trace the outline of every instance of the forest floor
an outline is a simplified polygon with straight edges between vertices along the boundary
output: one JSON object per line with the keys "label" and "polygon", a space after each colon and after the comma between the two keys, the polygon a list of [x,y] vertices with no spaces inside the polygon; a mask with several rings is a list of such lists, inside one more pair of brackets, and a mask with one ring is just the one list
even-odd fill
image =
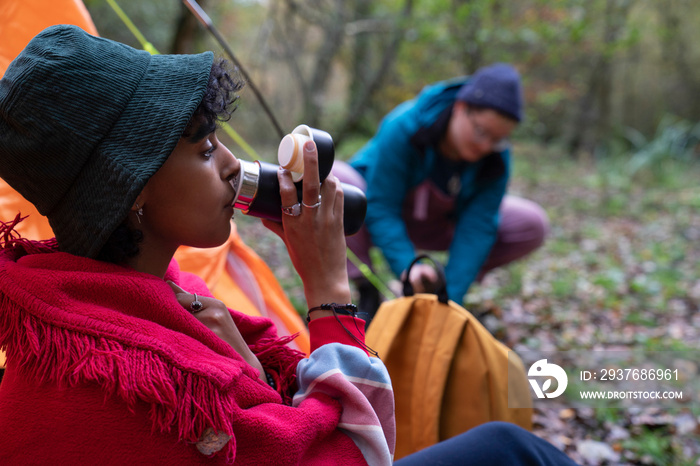
{"label": "forest floor", "polygon": [[[700,358],[700,246],[700,160],[693,164],[669,159],[645,166],[631,177],[627,160],[574,160],[551,149],[520,145],[515,152],[511,192],[542,204],[550,217],[551,233],[545,245],[527,259],[489,273],[480,284],[473,285],[463,304],[500,340],[518,353],[541,352],[566,352],[571,355],[595,352],[640,350],[648,355],[669,354],[677,356],[669,369],[678,369],[692,380],[685,384],[685,399],[627,406],[620,402],[582,407],[558,400],[543,400],[535,403],[534,432],[560,448],[581,464],[700,465],[700,404],[697,387]],[[238,220],[242,237],[269,263],[297,309],[304,309],[300,281],[290,265],[282,243],[249,217]],[[387,282],[392,278],[379,263],[379,276]]]}

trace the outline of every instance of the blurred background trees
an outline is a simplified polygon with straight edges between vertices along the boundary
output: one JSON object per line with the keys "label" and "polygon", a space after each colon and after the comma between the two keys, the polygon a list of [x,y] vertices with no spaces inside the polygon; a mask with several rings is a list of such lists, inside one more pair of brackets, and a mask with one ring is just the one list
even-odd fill
{"label": "blurred background trees", "polygon": [[[700,2],[689,0],[526,0],[515,2],[495,0],[199,0],[261,90],[286,130],[302,122],[327,129],[349,156],[359,142],[372,134],[384,114],[431,82],[470,73],[480,66],[497,61],[510,61],[523,73],[528,114],[516,137],[560,146],[574,158],[586,153],[603,156],[611,151],[632,150],[642,137],[651,140],[674,118],[686,126],[700,119],[700,48],[691,46],[700,40],[697,20],[700,16]],[[224,52],[179,1],[118,0],[119,4],[160,52],[194,52],[209,49]],[[242,101],[243,111],[235,117],[234,125],[249,142],[262,144],[278,138],[249,91]],[[101,35],[140,46],[104,0],[85,1]],[[692,146],[691,135],[685,141]]]}

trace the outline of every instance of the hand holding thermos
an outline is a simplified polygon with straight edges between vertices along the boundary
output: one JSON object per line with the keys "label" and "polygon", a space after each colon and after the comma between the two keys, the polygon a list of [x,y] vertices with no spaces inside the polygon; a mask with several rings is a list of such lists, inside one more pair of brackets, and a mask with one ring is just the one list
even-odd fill
{"label": "hand holding thermos", "polygon": [[[237,194],[234,203],[234,207],[241,210],[244,214],[276,221],[281,221],[282,210],[279,181],[277,177],[278,165],[260,161],[252,162],[241,160],[241,172],[233,184]],[[278,157],[279,165],[289,170],[297,187],[298,201],[302,201],[303,171],[302,147],[306,140],[313,140],[317,147],[320,182],[323,182],[330,173],[334,162],[334,144],[330,135],[322,130],[300,125],[282,139],[278,149]],[[362,227],[366,212],[367,202],[364,194],[359,188],[345,183],[341,183],[344,195],[344,229],[346,237],[355,233]]]}

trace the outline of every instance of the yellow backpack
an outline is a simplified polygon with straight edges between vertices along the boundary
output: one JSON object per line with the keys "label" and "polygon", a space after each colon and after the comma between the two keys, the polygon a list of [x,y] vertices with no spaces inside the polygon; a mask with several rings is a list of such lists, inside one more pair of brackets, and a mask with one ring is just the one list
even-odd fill
{"label": "yellow backpack", "polygon": [[[366,344],[380,355],[390,374],[395,396],[397,439],[395,460],[490,421],[505,421],[514,423],[528,430],[532,429],[532,409],[530,391],[524,367],[519,357],[491,335],[489,331],[466,309],[448,300],[442,267],[434,261],[444,286],[436,294],[414,294],[409,283],[404,282],[404,297],[384,302],[378,310],[367,331]],[[528,408],[508,408],[509,395],[513,406],[531,406]],[[419,256],[410,266],[426,256]]]}

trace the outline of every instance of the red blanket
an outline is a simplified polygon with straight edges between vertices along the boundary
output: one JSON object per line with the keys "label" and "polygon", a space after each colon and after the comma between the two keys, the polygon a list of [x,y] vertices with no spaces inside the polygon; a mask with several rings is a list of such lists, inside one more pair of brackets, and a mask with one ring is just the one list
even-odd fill
{"label": "red blanket", "polygon": [[[269,320],[232,312],[235,322],[266,370],[276,378],[280,394],[259,380],[254,369],[179,304],[165,280],[114,265],[57,252],[54,245],[15,241],[6,234],[5,249],[0,250],[0,347],[7,350],[7,374],[0,387],[0,459],[40,464],[90,462],[129,464],[150,462],[181,464],[210,460],[194,448],[206,430],[232,437],[213,460],[250,464],[364,464],[354,443],[336,428],[341,409],[336,401],[322,395],[311,397],[295,409],[285,403],[294,388],[295,367],[303,355],[283,345]],[[189,291],[210,296],[203,282],[194,276],[180,272],[174,261],[165,276]]]}

